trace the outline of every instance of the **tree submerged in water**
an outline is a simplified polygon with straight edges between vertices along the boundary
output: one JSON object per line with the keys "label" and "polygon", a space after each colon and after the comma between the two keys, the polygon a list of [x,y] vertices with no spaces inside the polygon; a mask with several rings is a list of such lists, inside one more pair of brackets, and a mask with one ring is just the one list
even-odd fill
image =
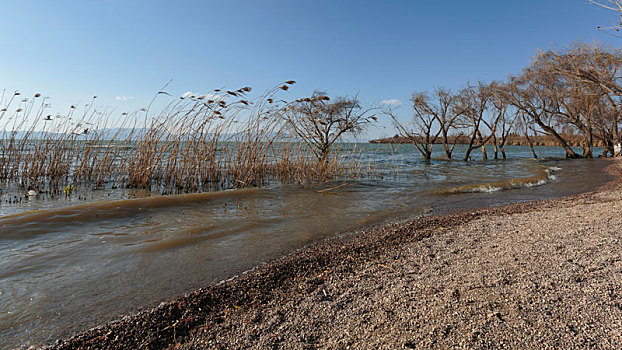
{"label": "tree submerged in water", "polygon": [[296,100],[284,114],[287,126],[293,135],[309,147],[320,162],[327,162],[332,146],[345,134],[357,135],[369,124],[377,121],[375,114],[376,108],[363,109],[357,97],[336,97],[332,102],[325,92],[315,91],[311,97]]}

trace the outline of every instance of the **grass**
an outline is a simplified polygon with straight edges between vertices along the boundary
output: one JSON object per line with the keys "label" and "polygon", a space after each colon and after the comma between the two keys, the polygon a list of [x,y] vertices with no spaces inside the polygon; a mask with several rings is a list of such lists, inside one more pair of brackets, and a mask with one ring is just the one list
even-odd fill
{"label": "grass", "polygon": [[[157,191],[163,194],[209,191],[241,187],[260,186],[273,182],[300,185],[321,181],[354,179],[373,175],[374,169],[370,162],[365,162],[357,151],[334,149],[327,161],[319,162],[310,149],[297,139],[287,134],[283,113],[289,104],[277,95],[295,82],[286,82],[253,99],[248,98],[252,89],[246,87],[232,91],[214,90],[204,96],[185,96],[175,99],[163,91],[159,92],[148,107],[132,113],[115,114],[110,108],[96,108],[96,97],[85,106],[71,106],[64,114],[50,115],[48,100],[39,94],[25,99],[19,92],[12,93],[2,92],[0,103],[0,182],[12,186],[60,195],[68,188],[76,187],[90,189],[113,188],[136,188]],[[153,105],[165,105],[155,112]]]}

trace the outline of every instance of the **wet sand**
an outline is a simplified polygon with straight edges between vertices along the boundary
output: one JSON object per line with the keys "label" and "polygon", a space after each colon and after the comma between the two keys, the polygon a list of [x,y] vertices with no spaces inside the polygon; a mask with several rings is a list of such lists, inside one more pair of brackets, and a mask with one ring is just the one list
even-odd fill
{"label": "wet sand", "polygon": [[180,299],[162,304],[156,308],[87,331],[52,345],[54,349],[89,348],[95,349],[150,348],[178,348],[182,349],[229,348],[393,348],[573,347],[621,348],[622,344],[622,184],[620,177],[622,162],[613,160],[607,169],[617,177],[614,181],[594,192],[570,197],[439,215],[340,237],[316,244],[261,266],[234,279],[196,291]]}

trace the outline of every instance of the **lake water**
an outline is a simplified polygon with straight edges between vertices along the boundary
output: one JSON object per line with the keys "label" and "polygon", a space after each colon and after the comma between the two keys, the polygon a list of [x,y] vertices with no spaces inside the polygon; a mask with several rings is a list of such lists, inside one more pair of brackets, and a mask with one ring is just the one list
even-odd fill
{"label": "lake water", "polygon": [[[196,194],[161,196],[144,191],[110,190],[79,192],[67,198],[26,197],[24,190],[4,188],[0,206],[0,348],[39,345],[179,296],[208,284],[234,276],[262,262],[281,256],[306,245],[338,234],[376,225],[454,210],[557,197],[591,190],[608,180],[602,169],[609,163],[601,160],[564,160],[562,148],[537,147],[539,159],[532,159],[529,147],[506,147],[508,160],[474,160],[469,162],[435,159],[428,163],[423,162],[412,145],[377,145],[361,144],[356,146],[379,175],[370,179],[325,183],[302,187],[271,185],[265,187]],[[463,152],[459,145],[454,152],[458,158]],[[480,151],[475,150],[472,158],[482,157]]]}

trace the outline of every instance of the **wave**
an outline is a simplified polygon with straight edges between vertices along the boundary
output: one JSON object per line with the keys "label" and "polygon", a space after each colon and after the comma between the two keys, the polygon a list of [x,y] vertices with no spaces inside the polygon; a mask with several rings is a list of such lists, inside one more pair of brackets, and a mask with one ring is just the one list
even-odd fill
{"label": "wave", "polygon": [[561,168],[555,167],[549,167],[544,170],[543,173],[535,176],[491,182],[479,184],[471,184],[448,188],[435,191],[436,194],[448,194],[471,193],[489,193],[502,191],[540,186],[551,182],[558,179],[554,172],[561,170]]}
{"label": "wave", "polygon": [[163,196],[154,196],[130,199],[91,202],[77,205],[58,208],[28,211],[8,216],[0,217],[0,239],[14,239],[21,238],[26,239],[43,233],[54,232],[54,229],[61,229],[67,225],[83,225],[89,222],[117,218],[131,217],[144,210],[172,207],[179,207],[185,205],[207,202],[214,200],[226,200],[237,199],[254,195],[260,190],[251,188],[223,191]]}

